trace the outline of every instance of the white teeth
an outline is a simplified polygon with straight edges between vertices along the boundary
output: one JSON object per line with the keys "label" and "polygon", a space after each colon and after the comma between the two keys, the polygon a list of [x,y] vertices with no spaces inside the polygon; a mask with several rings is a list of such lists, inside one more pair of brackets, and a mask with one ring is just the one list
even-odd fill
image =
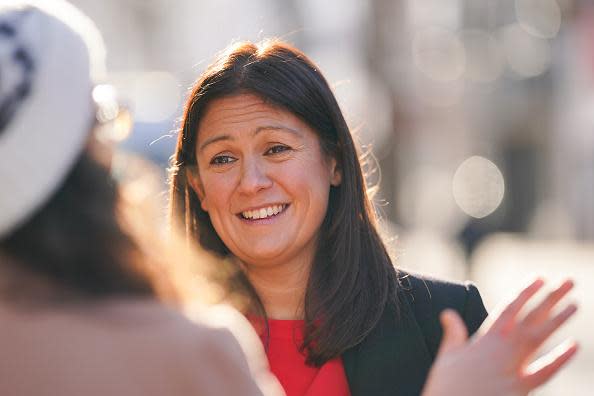
{"label": "white teeth", "polygon": [[257,209],[255,210],[245,211],[241,213],[242,217],[246,219],[261,219],[276,215],[281,212],[282,212],[286,205],[274,205],[269,207]]}

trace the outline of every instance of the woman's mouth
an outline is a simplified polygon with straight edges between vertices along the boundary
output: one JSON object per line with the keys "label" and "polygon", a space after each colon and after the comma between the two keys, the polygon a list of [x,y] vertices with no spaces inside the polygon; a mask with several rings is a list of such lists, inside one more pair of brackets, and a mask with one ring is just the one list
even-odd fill
{"label": "woman's mouth", "polygon": [[289,205],[290,204],[276,204],[257,208],[252,210],[242,211],[238,216],[245,220],[257,220],[271,218],[280,214],[284,212]]}

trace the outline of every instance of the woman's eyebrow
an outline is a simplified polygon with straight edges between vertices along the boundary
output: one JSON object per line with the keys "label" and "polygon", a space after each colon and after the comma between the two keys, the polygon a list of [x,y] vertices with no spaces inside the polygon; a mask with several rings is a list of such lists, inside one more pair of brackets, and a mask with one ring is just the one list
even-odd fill
{"label": "woman's eyebrow", "polygon": [[219,141],[230,140],[235,140],[232,136],[227,134],[223,134],[223,135],[214,136],[205,140],[199,148],[200,153],[201,152],[209,145]]}
{"label": "woman's eyebrow", "polygon": [[288,132],[297,136],[301,136],[301,135],[300,131],[295,129],[284,126],[271,125],[269,126],[261,126],[255,129],[253,133],[254,136],[258,134],[259,132],[273,130],[284,131]]}
{"label": "woman's eyebrow", "polygon": [[[291,128],[283,126],[270,125],[268,126],[261,126],[255,129],[252,135],[255,136],[259,133],[265,131],[285,131],[297,136],[302,136],[298,130]],[[222,135],[214,136],[205,140],[198,149],[201,153],[207,146],[216,142],[228,140],[234,140],[235,138],[227,133]]]}

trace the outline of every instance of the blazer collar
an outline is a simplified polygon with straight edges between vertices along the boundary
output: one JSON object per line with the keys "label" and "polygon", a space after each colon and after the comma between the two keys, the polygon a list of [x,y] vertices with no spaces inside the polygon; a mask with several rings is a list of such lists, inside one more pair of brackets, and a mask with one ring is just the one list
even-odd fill
{"label": "blazer collar", "polygon": [[369,335],[358,345],[346,351],[343,355],[343,363],[352,396],[366,395],[371,396],[411,396],[420,394],[432,362],[423,334],[416,320],[410,304],[400,292],[398,315],[394,306],[388,304],[379,322]]}

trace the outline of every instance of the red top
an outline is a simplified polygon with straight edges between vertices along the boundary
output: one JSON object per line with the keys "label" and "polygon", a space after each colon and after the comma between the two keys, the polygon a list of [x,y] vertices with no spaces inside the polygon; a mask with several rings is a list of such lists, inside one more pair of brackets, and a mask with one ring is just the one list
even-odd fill
{"label": "red top", "polygon": [[[270,336],[268,346],[267,355],[271,370],[280,382],[288,396],[350,396],[348,385],[341,358],[336,358],[326,363],[321,367],[312,367],[305,364],[305,356],[298,351],[303,339],[303,320],[269,320]],[[261,335],[261,339],[265,342],[265,335]]]}

